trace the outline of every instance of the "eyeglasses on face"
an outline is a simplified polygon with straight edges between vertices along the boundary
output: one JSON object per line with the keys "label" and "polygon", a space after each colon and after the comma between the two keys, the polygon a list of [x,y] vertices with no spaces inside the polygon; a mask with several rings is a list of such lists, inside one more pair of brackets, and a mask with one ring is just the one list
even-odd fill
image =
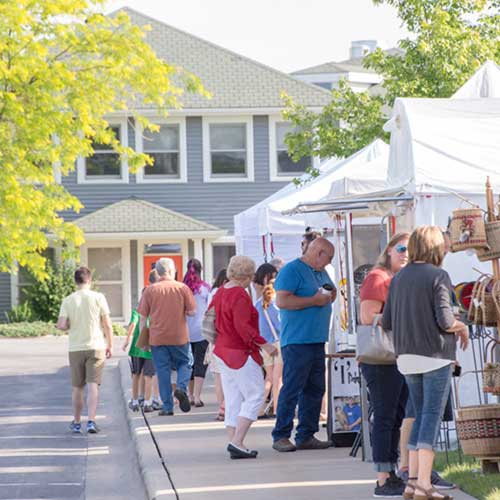
{"label": "eyeglasses on face", "polygon": [[405,245],[400,244],[395,247],[397,253],[401,254],[407,252],[408,248],[406,245]]}

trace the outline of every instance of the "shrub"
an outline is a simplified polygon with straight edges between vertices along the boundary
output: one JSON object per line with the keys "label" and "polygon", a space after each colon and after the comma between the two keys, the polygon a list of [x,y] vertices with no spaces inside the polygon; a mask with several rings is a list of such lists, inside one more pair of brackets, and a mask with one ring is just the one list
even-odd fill
{"label": "shrub", "polygon": [[127,334],[127,329],[122,326],[116,323],[113,323],[112,325],[113,331],[113,335],[116,336],[126,336]]}
{"label": "shrub", "polygon": [[31,322],[35,320],[35,316],[31,307],[29,303],[26,302],[14,307],[8,312],[5,313],[8,323]]}
{"label": "shrub", "polygon": [[33,313],[35,319],[46,322],[57,322],[61,304],[63,299],[75,291],[74,274],[74,266],[70,266],[66,264],[59,265],[55,265],[48,263],[47,268],[48,278],[44,281],[36,281],[25,289],[25,300],[29,305]]}
{"label": "shrub", "polygon": [[14,323],[0,324],[0,337],[38,337],[48,335],[64,335],[64,332],[56,329],[54,324],[38,321],[34,322],[24,322]]}

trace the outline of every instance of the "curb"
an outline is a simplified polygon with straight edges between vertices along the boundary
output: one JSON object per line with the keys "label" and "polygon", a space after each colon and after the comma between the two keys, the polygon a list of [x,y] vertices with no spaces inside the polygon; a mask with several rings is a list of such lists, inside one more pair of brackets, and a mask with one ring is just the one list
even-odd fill
{"label": "curb", "polygon": [[156,500],[161,496],[163,497],[166,491],[170,491],[174,493],[172,486],[162,464],[155,447],[150,433],[147,428],[142,413],[131,413],[127,406],[131,388],[131,377],[128,359],[122,359],[119,363],[121,389],[123,397],[123,402],[129,429],[136,452],[140,471],[145,485],[148,500]]}

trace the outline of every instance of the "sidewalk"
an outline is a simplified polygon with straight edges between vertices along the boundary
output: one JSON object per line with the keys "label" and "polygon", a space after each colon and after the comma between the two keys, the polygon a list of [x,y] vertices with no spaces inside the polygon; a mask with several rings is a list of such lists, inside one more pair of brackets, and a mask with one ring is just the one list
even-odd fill
{"label": "sidewalk", "polygon": [[[371,500],[375,481],[371,464],[349,457],[350,448],[331,448],[327,450],[278,453],[271,448],[271,431],[275,420],[258,421],[254,424],[247,439],[247,445],[260,451],[256,460],[230,460],[225,448],[227,444],[223,423],[215,421],[216,407],[211,378],[204,389],[205,408],[193,408],[190,413],[184,414],[177,409],[175,417],[159,417],[156,413],[147,415],[148,420],[164,459],[171,481],[163,469],[148,428],[141,414],[129,412],[129,419],[150,499],[176,499],[172,483],[180,500],[251,500],[255,499],[291,500],[316,500],[323,499],[348,500]],[[120,363],[124,397],[130,397],[130,378],[127,365]],[[469,496],[455,489],[452,494],[456,500],[473,500]],[[323,429],[319,435],[323,440],[326,436]]]}

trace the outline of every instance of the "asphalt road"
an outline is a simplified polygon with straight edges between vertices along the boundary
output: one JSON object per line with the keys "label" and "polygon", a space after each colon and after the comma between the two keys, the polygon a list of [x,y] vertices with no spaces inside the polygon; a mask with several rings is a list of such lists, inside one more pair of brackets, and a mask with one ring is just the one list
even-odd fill
{"label": "asphalt road", "polygon": [[21,499],[25,500],[54,499],[121,500],[126,499],[145,500],[145,491],[124,414],[125,410],[119,386],[118,359],[123,354],[116,345],[116,356],[108,361],[104,375],[97,421],[102,430],[100,434],[75,436],[70,433],[69,426],[71,419],[71,392],[67,354],[67,339],[63,337],[51,337],[39,339],[0,339],[0,499]]}

